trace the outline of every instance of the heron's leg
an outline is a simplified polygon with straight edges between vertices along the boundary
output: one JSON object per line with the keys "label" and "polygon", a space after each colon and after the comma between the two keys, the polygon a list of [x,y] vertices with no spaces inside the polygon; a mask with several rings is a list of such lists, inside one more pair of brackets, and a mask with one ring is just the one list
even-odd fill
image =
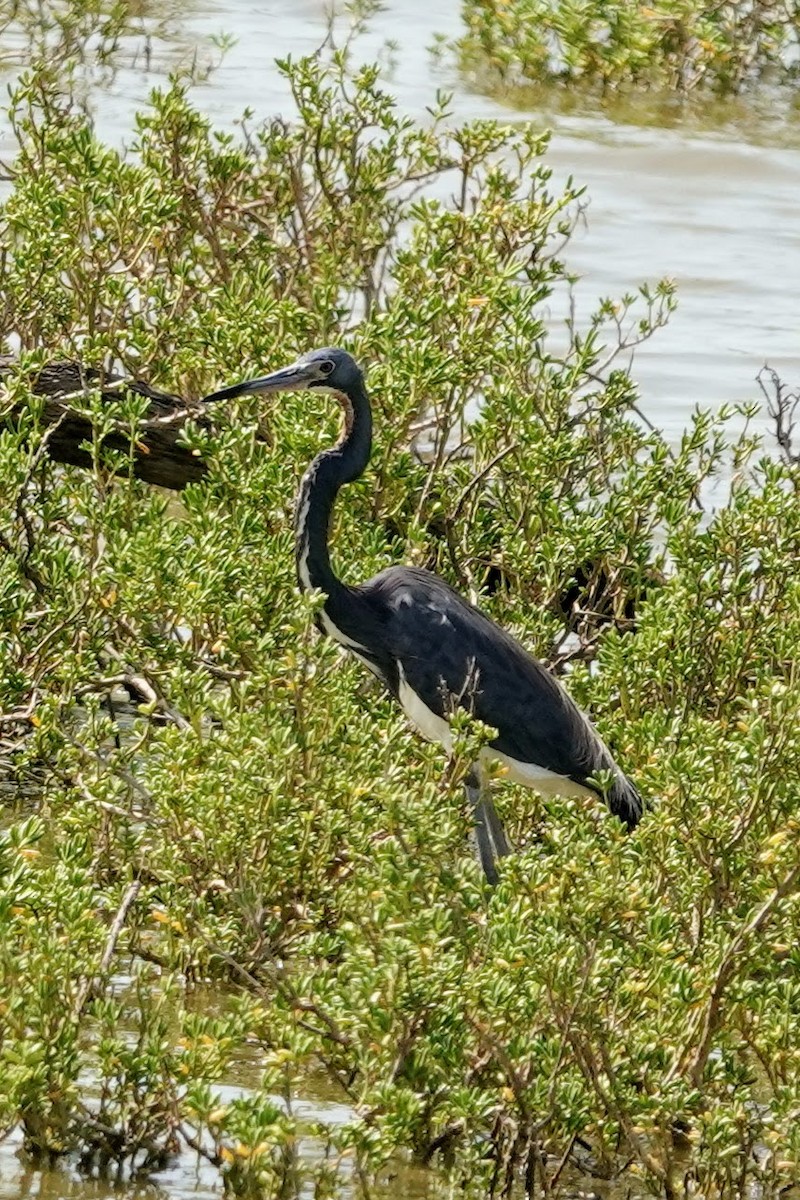
{"label": "heron's leg", "polygon": [[474,843],[477,856],[488,882],[493,886],[498,882],[496,863],[498,859],[507,856],[511,850],[502,825],[495,808],[488,788],[483,781],[478,767],[473,767],[465,778],[465,788],[468,799],[473,806],[475,821]]}

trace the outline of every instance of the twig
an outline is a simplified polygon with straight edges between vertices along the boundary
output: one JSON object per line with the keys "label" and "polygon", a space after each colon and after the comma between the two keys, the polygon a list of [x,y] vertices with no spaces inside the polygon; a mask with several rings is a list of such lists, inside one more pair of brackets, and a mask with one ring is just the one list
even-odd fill
{"label": "twig", "polygon": [[[751,918],[731,941],[718,967],[707,1002],[694,1024],[686,1048],[675,1059],[665,1079],[665,1084],[669,1084],[682,1070],[687,1070],[695,1087],[701,1086],[703,1073],[710,1053],[712,1041],[722,1018],[722,1003],[725,992],[734,976],[738,960],[750,939],[761,931],[768,922],[775,909],[792,891],[800,878],[800,864],[796,864],[787,873],[782,880]],[[699,1032],[699,1040],[694,1052],[689,1058],[689,1047]]]}
{"label": "twig", "polygon": [[0,712],[0,725],[9,724],[26,724],[30,723],[35,710],[38,698],[38,694],[35,688],[32,692],[28,705],[23,709],[16,709],[8,713],[4,713]]}
{"label": "twig", "polygon": [[98,969],[93,976],[84,976],[76,994],[71,1013],[72,1022],[77,1023],[90,996],[98,984],[100,977],[106,973],[115,950],[117,941],[124,926],[127,916],[141,889],[141,880],[134,880],[127,889],[110,928]]}
{"label": "twig", "polygon": [[[765,366],[759,372],[756,378],[760,389],[766,401],[768,414],[774,425],[774,435],[785,461],[792,466],[800,463],[800,451],[794,448],[795,420],[800,404],[800,394],[789,392],[787,388],[774,369]],[[772,396],[768,390],[768,383],[772,390]]]}
{"label": "twig", "polygon": [[[166,698],[162,691],[157,687],[150,676],[130,670],[122,654],[112,644],[107,644],[105,648],[106,653],[123,667],[123,681],[128,688],[132,688],[146,697],[149,703],[171,720],[181,730],[191,729],[191,724]],[[118,615],[117,622],[121,629],[135,642],[138,637],[137,632],[124,617]]]}
{"label": "twig", "polygon": [[224,1160],[216,1152],[209,1150],[196,1138],[188,1130],[185,1124],[178,1124],[178,1131],[188,1146],[199,1156],[203,1158],[213,1166],[218,1167],[222,1166]]}
{"label": "twig", "polygon": [[102,800],[93,795],[80,774],[74,779],[74,784],[80,791],[85,800],[92,805],[98,807],[103,811],[127,820],[132,820],[156,827],[166,826],[167,822],[162,818],[137,808],[126,809],[110,801]]}
{"label": "twig", "polygon": [[517,449],[518,442],[511,442],[500,450],[481,470],[476,473],[463,489],[449,520],[454,523],[458,519],[469,496],[476,486],[483,482],[495,467],[506,457]]}
{"label": "twig", "polygon": [[4,533],[0,532],[0,546],[10,557],[14,558],[22,574],[32,585],[38,594],[43,596],[47,591],[47,587],[41,575],[27,560],[27,555],[19,556],[11,543]]}
{"label": "twig", "polygon": [[155,803],[152,795],[131,772],[121,765],[109,762],[97,749],[92,749],[79,740],[66,733],[64,738],[87,758],[93,760],[103,768],[119,778],[134,792],[151,805]]}

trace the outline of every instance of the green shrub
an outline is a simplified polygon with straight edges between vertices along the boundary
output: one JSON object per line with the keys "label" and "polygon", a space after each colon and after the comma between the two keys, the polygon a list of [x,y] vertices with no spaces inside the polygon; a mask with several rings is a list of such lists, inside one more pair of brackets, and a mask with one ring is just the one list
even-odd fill
{"label": "green shrub", "polygon": [[[726,433],[728,414],[698,416],[674,450],[639,419],[635,384],[613,359],[666,320],[674,298],[666,282],[556,329],[547,318],[572,285],[559,255],[581,205],[578,189],[551,190],[543,137],[490,122],[453,126],[443,99],[425,128],[400,117],[371,66],[354,71],[340,54],[284,63],[300,116],[231,135],[215,131],[178,84],[154,95],[127,155],[103,146],[42,74],[27,77],[13,100],[19,146],[14,187],[0,216],[2,330],[19,356],[7,383],[0,451],[0,706],[7,787],[19,789],[0,841],[0,1121],[23,1130],[31,1154],[75,1153],[86,1167],[162,1165],[175,1149],[198,1148],[237,1195],[336,1194],[353,1169],[365,1184],[400,1151],[437,1164],[471,1196],[560,1189],[575,1162],[603,1174],[638,1174],[655,1194],[779,1191],[796,1180],[798,1153],[798,699],[793,656],[799,642],[797,469]],[[279,364],[303,348],[340,338],[368,365],[378,431],[372,466],[340,502],[334,536],[339,571],[354,580],[400,560],[435,567],[561,668],[654,807],[630,838],[600,806],[503,788],[498,799],[519,849],[490,895],[466,847],[467,818],[458,784],[473,732],[448,770],[355,664],[311,631],[314,599],[300,597],[293,582],[291,512],[299,471],[336,430],[325,396],[286,396],[266,412],[250,400],[215,412],[215,434],[186,433],[210,470],[176,500],[134,480],[128,457],[101,444],[112,417],[135,433],[141,402],[124,396],[112,412],[90,391],[71,400],[94,416],[93,470],[55,467],[31,379],[42,360],[62,356],[129,371],[186,396]],[[289,1101],[320,1068],[354,1107],[349,1122],[304,1124]],[[258,1086],[226,1104],[215,1089],[248,1047],[261,1058]],[[730,500],[713,514],[699,507],[704,481],[732,468]]]}

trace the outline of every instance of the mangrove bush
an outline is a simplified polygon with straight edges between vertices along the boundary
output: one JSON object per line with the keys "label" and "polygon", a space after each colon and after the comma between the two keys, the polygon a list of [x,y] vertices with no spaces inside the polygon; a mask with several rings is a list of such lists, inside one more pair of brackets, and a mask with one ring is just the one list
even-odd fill
{"label": "mangrove bush", "polygon": [[[542,135],[492,122],[454,123],[441,96],[424,126],[402,117],[372,68],[338,53],[283,62],[297,114],[222,132],[200,114],[180,81],[153,94],[124,152],[103,144],[46,71],[27,74],[13,96],[14,178],[0,212],[0,330],[9,359],[0,404],[0,750],[6,808],[0,836],[0,1131],[21,1134],[26,1154],[97,1170],[157,1172],[179,1151],[201,1154],[238,1196],[332,1195],[370,1183],[401,1156],[437,1166],[465,1196],[558,1194],[580,1170],[659,1196],[778,1194],[797,1182],[800,1158],[800,733],[796,649],[800,642],[798,466],[747,432],[756,405],[737,415],[699,413],[674,447],[640,417],[635,383],[618,358],[666,320],[674,298],[666,281],[557,323],[573,284],[564,256],[582,202],[579,187],[553,188]],[[254,399],[215,409],[212,429],[189,423],[183,442],[208,468],[178,495],[148,487],[132,471],[144,401],[124,391],[109,405],[89,382],[67,401],[92,420],[88,469],[54,464],[35,378],[54,358],[137,377],[188,398],[336,340],[364,362],[377,414],[373,465],[342,497],[333,534],[339,572],[353,581],[397,561],[434,567],[562,672],[651,804],[632,837],[598,803],[542,798],[498,782],[498,802],[518,848],[490,892],[469,853],[460,779],[477,732],[460,726],[453,763],[418,739],[360,666],[313,632],[314,599],[300,597],[293,578],[292,505],[300,471],[337,429],[325,395],[286,395],[266,410]],[[293,1102],[315,1072],[350,1106],[347,1120],[304,1119]],[[703,507],[705,481],[726,472],[730,498],[713,512]],[[231,1099],[246,1054],[258,1071]]]}
{"label": "mangrove bush", "polygon": [[657,0],[649,6],[626,0],[611,3],[575,2],[571,0],[462,0],[465,31],[457,43],[463,65],[485,81],[513,85],[559,84],[588,86],[592,91],[607,93],[619,90],[663,90],[684,97],[694,93],[735,96],[763,82],[796,85],[800,29],[800,19],[796,5],[779,6],[768,0],[700,5],[691,0]]}

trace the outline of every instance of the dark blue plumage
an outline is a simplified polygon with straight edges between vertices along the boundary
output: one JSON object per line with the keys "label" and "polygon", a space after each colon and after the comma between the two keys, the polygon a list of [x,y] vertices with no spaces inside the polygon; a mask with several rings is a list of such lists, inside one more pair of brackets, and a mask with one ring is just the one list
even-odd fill
{"label": "dark blue plumage", "polygon": [[[471,605],[435,574],[414,568],[400,567],[388,569],[358,589],[374,616],[375,627],[390,660],[401,664],[409,687],[438,715],[444,717],[448,699],[458,695],[477,718],[498,730],[498,736],[489,745],[515,762],[532,763],[582,786],[600,770],[614,772],[617,781],[606,797],[611,810],[633,828],[641,816],[641,802],[632,784],[618,771],[611,755],[587,719],[556,679],[508,633]],[[559,787],[543,787],[544,791],[558,791]]]}
{"label": "dark blue plumage", "polygon": [[[422,734],[451,748],[447,717],[455,705],[465,707],[498,733],[483,755],[501,760],[511,778],[544,792],[581,795],[599,790],[592,779],[598,771],[610,772],[614,781],[604,797],[610,809],[632,829],[642,816],[642,802],[634,784],[621,772],[605,744],[559,682],[510,635],[465,600],[439,577],[418,568],[392,567],[360,586],[346,586],[332,571],[328,551],[328,529],[333,502],[340,487],[362,475],[371,451],[371,410],[360,368],[349,354],[333,347],[307,354],[288,369],[226,388],[206,398],[210,402],[250,392],[272,392],[313,386],[335,392],[345,411],[345,434],[337,446],[318,455],[305,474],[298,494],[296,516],[296,551],[298,578],[303,589],[319,588],[327,597],[317,619],[321,629],[359,657],[386,685]],[[465,786],[475,807],[478,851],[488,879],[496,880],[496,859],[508,853],[508,844],[477,764]]]}

